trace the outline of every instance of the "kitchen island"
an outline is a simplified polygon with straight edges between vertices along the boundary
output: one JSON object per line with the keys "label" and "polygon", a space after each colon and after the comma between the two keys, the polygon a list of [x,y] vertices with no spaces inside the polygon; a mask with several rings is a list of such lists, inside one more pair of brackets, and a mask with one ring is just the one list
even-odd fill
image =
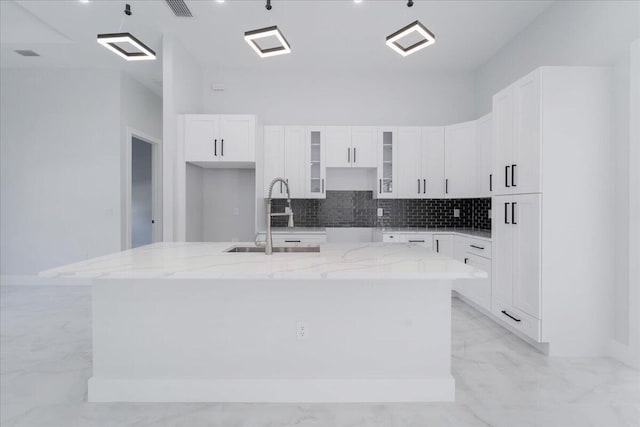
{"label": "kitchen island", "polygon": [[237,243],[158,243],[42,272],[45,277],[93,278],[93,375],[89,382],[88,401],[171,402],[394,402],[455,400],[455,385],[450,369],[451,309],[451,280],[487,277],[483,272],[414,244],[322,244],[316,253],[226,253],[229,248],[253,245]]}

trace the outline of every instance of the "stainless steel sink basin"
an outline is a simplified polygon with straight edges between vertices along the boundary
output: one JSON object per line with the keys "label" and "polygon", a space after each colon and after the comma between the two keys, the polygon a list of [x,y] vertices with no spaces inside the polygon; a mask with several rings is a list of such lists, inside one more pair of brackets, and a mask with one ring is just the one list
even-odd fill
{"label": "stainless steel sink basin", "polygon": [[[320,246],[293,246],[291,247],[273,247],[273,253],[320,253]],[[265,247],[248,246],[236,246],[223,251],[229,253],[265,253]]]}

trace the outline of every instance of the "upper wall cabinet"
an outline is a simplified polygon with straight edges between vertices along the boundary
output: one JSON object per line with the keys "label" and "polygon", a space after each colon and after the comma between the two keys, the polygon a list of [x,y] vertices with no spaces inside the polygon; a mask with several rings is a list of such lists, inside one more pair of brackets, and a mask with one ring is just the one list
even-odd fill
{"label": "upper wall cabinet", "polygon": [[397,130],[398,140],[398,170],[397,174],[398,184],[397,197],[411,199],[439,198],[444,196],[444,127],[402,127]]}
{"label": "upper wall cabinet", "polygon": [[307,198],[326,198],[325,187],[326,172],[325,159],[327,150],[326,141],[326,129],[323,127],[308,127],[306,130],[306,155],[307,161],[305,191]]}
{"label": "upper wall cabinet", "polygon": [[378,128],[378,148],[377,187],[374,193],[374,198],[396,198],[398,193],[396,186],[397,178],[398,152],[397,130],[394,128]]}
{"label": "upper wall cabinet", "polygon": [[215,162],[227,162],[230,166],[236,163],[248,163],[255,162],[255,134],[256,118],[252,115],[185,115],[185,161],[195,163],[204,162],[208,163]]}
{"label": "upper wall cabinet", "polygon": [[492,155],[491,157],[493,128],[492,127],[492,115],[488,114],[477,120],[477,171],[478,197],[490,197],[492,192],[493,186]]}
{"label": "upper wall cabinet", "polygon": [[444,127],[423,127],[421,133],[421,163],[423,182],[423,194],[424,198],[443,198],[445,193],[445,131]]}
{"label": "upper wall cabinet", "polygon": [[375,168],[377,165],[377,131],[375,127],[325,127],[326,147],[326,167],[358,167]]}
{"label": "upper wall cabinet", "polygon": [[476,121],[472,121],[445,127],[445,197],[454,198],[477,197],[477,160],[476,137]]}
{"label": "upper wall cabinet", "polygon": [[536,70],[500,92],[493,97],[493,169],[495,173],[494,178],[493,193],[497,195],[536,193],[541,192],[541,175],[540,171],[541,163],[541,79],[540,70]]}
{"label": "upper wall cabinet", "polygon": [[[288,184],[292,198],[305,198],[306,162],[305,128],[297,126],[264,126],[264,198],[268,197],[270,184],[274,178],[283,177]],[[272,191],[272,198],[287,198],[287,193],[284,184],[277,182]]]}

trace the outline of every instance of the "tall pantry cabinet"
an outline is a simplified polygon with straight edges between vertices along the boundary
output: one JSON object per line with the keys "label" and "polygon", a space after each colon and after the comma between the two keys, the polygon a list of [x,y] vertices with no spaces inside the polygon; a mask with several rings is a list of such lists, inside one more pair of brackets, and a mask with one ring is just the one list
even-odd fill
{"label": "tall pantry cabinet", "polygon": [[612,177],[609,159],[610,130],[609,121],[610,94],[608,72],[605,68],[583,67],[541,67],[494,95],[493,101],[493,166],[492,229],[493,239],[492,276],[492,312],[505,323],[534,341],[548,345],[548,354],[559,356],[596,356],[606,354],[608,332],[611,325],[611,302],[613,271],[609,225]]}

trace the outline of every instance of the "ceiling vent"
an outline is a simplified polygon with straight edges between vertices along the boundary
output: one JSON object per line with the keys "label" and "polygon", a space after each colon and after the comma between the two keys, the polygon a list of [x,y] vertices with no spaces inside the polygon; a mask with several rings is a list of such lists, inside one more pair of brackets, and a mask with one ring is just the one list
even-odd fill
{"label": "ceiling vent", "polygon": [[39,57],[40,55],[34,51],[32,50],[15,50],[16,53],[22,56],[29,57]]}
{"label": "ceiling vent", "polygon": [[176,17],[193,17],[191,12],[184,1],[185,0],[165,0],[168,5],[172,10]]}

